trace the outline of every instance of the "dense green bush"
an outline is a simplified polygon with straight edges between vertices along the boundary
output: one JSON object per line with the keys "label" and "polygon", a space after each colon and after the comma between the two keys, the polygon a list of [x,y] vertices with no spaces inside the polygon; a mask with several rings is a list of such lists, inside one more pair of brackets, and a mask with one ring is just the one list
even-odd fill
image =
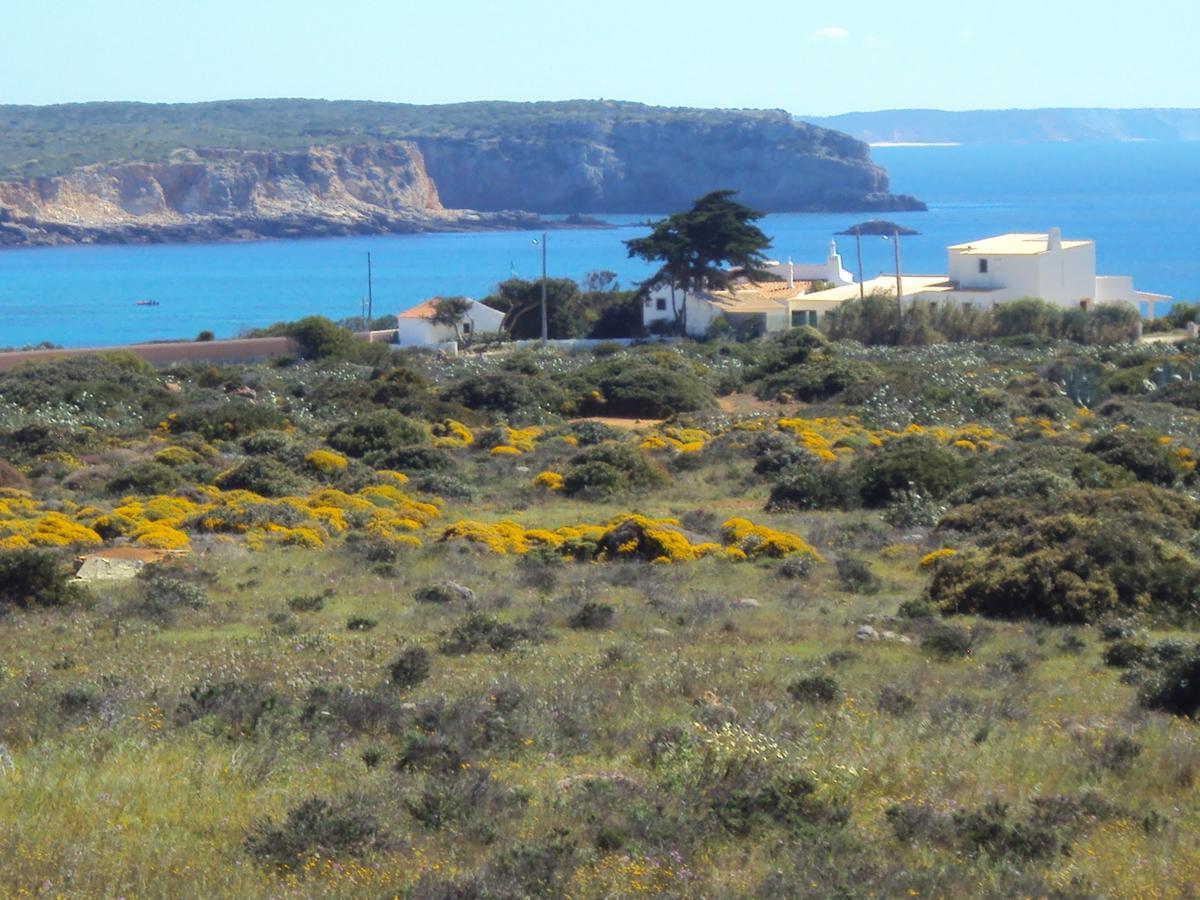
{"label": "dense green bush", "polygon": [[1170,620],[1195,615],[1200,609],[1200,567],[1190,555],[1159,535],[1171,532],[1172,524],[1154,516],[1116,510],[1113,503],[1096,506],[1096,518],[1069,511],[1030,520],[1020,529],[1003,535],[985,548],[965,551],[938,562],[927,590],[927,597],[947,613],[975,612],[999,618],[1032,618],[1061,623],[1094,622],[1120,611],[1150,610]]}
{"label": "dense green bush", "polygon": [[107,482],[106,491],[113,495],[120,496],[131,494],[152,495],[173,493],[183,485],[183,478],[174,468],[155,461],[144,461],[122,468]]}
{"label": "dense green bush", "polygon": [[605,415],[650,418],[665,418],[679,413],[705,410],[716,404],[714,394],[706,379],[707,371],[676,355],[658,351],[652,354],[625,354],[601,359],[570,374],[567,383],[576,396],[575,404],[579,413],[586,415]]}
{"label": "dense green bush", "polygon": [[1142,481],[1168,486],[1175,483],[1184,473],[1181,462],[1170,446],[1160,443],[1155,436],[1130,430],[1110,432],[1095,436],[1085,448],[1085,451],[1096,456],[1108,464],[1125,468]]}
{"label": "dense green bush", "polygon": [[430,661],[428,652],[422,647],[414,646],[404,649],[390,666],[390,678],[393,685],[405,689],[413,687],[427,679],[430,671]]}
{"label": "dense green bush", "polygon": [[283,464],[269,457],[253,457],[245,460],[216,478],[215,484],[224,490],[247,490],[265,497],[280,497],[301,492],[305,483],[294,471]]}
{"label": "dense green bush", "polygon": [[661,478],[648,463],[642,453],[625,443],[607,442],[585,448],[571,459],[564,475],[564,490],[569,496],[585,492],[598,495],[654,484]]}
{"label": "dense green bush", "polygon": [[766,507],[769,511],[783,511],[813,509],[831,509],[856,505],[858,492],[855,479],[851,471],[845,467],[822,462],[806,451],[800,450],[803,455],[801,460],[785,469],[772,485]]}
{"label": "dense green bush", "polygon": [[915,490],[926,496],[937,498],[944,497],[962,484],[965,476],[965,468],[961,460],[951,451],[940,446],[930,438],[918,434],[891,441],[875,452],[859,458],[854,465],[864,504],[871,507],[885,506],[904,491]]}
{"label": "dense green bush", "polygon": [[13,605],[25,608],[32,606],[59,606],[81,598],[84,594],[83,590],[71,581],[71,572],[60,558],[49,551],[34,549],[0,550],[0,606]]}
{"label": "dense green bush", "polygon": [[1196,644],[1162,667],[1158,672],[1143,688],[1139,696],[1139,702],[1145,707],[1195,719],[1200,718],[1200,644]]}
{"label": "dense green bush", "polygon": [[531,375],[508,371],[496,371],[486,374],[466,376],[441,392],[441,399],[481,413],[523,419],[540,420],[550,413],[558,413],[568,397],[555,382],[540,375]]}
{"label": "dense green bush", "polygon": [[401,446],[409,446],[427,443],[429,438],[427,430],[422,423],[391,410],[378,410],[364,416],[344,421],[335,426],[329,433],[326,440],[330,447],[349,456],[360,458],[373,453],[390,451]]}
{"label": "dense green bush", "polygon": [[754,386],[755,395],[763,399],[791,399],[812,402],[828,399],[854,385],[875,381],[881,377],[881,371],[871,363],[859,360],[823,356],[799,365],[792,366],[762,378]]}
{"label": "dense green bush", "polygon": [[175,434],[195,432],[206,440],[226,439],[234,440],[263,429],[279,429],[285,422],[284,416],[275,407],[250,401],[242,398],[234,398],[197,406],[189,406],[167,420],[171,432]]}

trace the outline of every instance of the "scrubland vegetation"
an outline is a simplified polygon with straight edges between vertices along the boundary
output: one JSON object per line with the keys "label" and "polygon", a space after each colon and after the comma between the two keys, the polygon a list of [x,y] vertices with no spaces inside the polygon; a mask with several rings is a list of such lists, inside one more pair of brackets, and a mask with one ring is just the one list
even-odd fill
{"label": "scrubland vegetation", "polygon": [[[768,340],[437,358],[416,352],[387,355],[309,321],[304,355],[262,366],[150,368],[131,356],[73,357],[0,374],[0,882],[12,896],[379,897],[1191,896],[1200,877],[1200,689],[1199,393],[1196,345],[1070,344],[1060,334],[916,347],[870,347],[801,329]],[[179,551],[126,581],[71,581],[72,557],[114,544]]]}

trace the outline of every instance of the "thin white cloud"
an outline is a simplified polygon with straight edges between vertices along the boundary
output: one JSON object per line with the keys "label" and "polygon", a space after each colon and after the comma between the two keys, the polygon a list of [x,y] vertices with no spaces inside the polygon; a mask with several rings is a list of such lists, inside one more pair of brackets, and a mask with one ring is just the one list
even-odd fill
{"label": "thin white cloud", "polygon": [[849,38],[850,33],[847,28],[840,26],[827,26],[816,31],[811,34],[811,38],[815,40],[828,41],[843,41]]}

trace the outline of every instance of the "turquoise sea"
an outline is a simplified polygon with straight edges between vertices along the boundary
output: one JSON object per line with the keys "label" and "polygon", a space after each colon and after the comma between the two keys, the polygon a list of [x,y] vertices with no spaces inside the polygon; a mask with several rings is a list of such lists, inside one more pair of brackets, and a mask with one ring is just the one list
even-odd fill
{"label": "turquoise sea", "polygon": [[[0,348],[50,341],[68,347],[192,337],[205,328],[224,338],[245,329],[315,313],[338,319],[359,314],[366,291],[366,255],[372,253],[375,313],[398,312],[436,294],[482,295],[510,274],[533,279],[541,272],[537,233],[502,232],[352,238],[223,244],[47,248],[0,251]],[[945,246],[1005,231],[1042,231],[1060,225],[1065,237],[1096,239],[1100,274],[1132,274],[1138,288],[1193,301],[1200,293],[1200,143],[1123,143],[875,148],[873,157],[890,171],[895,192],[914,194],[929,203],[930,212],[897,214],[894,218],[922,233],[903,242],[904,270],[913,273],[945,272]],[[621,241],[639,233],[638,224],[657,211],[607,218],[620,228],[554,231],[549,234],[548,263],[550,274],[580,278],[591,270],[612,269],[625,284],[646,276],[648,268],[627,258]],[[773,255],[798,261],[822,260],[831,235],[867,217],[853,214],[775,214],[761,223],[774,240]],[[871,238],[864,242],[864,271],[868,278],[892,268],[891,244]],[[852,239],[839,244],[848,270],[855,267]],[[136,306],[139,298],[159,301],[156,307]]]}

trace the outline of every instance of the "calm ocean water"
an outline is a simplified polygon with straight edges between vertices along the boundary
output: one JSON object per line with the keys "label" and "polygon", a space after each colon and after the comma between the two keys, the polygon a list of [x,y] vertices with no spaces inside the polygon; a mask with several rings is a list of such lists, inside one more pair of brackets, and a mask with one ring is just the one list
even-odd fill
{"label": "calm ocean water", "polygon": [[[540,251],[529,232],[397,236],[206,245],[50,248],[0,251],[0,348],[49,341],[69,347],[191,337],[206,328],[225,338],[245,329],[316,313],[337,319],[359,314],[366,291],[365,254],[373,254],[375,314],[400,311],[438,293],[480,296],[511,274],[534,279],[540,272]],[[894,191],[913,194],[929,202],[930,212],[897,214],[894,219],[922,233],[903,242],[904,270],[911,273],[944,273],[946,245],[1007,231],[1042,231],[1060,225],[1065,236],[1096,239],[1100,274],[1132,274],[1138,288],[1192,300],[1200,294],[1200,144],[1125,143],[1121,144],[876,148],[873,157],[890,171]],[[608,218],[618,229],[550,232],[548,257],[550,274],[579,278],[596,268],[614,270],[625,284],[646,276],[649,268],[626,257],[621,241],[637,234],[646,214]],[[830,235],[866,217],[849,214],[777,214],[763,220],[777,257],[806,261],[822,260]],[[891,245],[879,239],[864,240],[864,272],[869,278],[892,268]],[[852,239],[839,244],[847,269],[855,268]],[[138,299],[158,300],[158,307],[137,307]]]}

